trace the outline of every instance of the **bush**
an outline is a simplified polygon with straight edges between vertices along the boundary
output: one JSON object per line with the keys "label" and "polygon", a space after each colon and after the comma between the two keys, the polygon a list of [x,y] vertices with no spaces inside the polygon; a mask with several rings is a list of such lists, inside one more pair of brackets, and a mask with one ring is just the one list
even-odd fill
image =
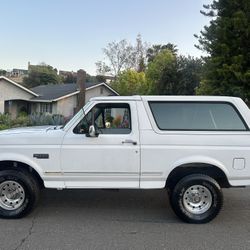
{"label": "bush", "polygon": [[65,117],[63,115],[57,114],[38,113],[34,113],[30,115],[26,115],[22,113],[16,119],[12,119],[10,115],[8,114],[0,114],[0,130],[19,127],[35,126],[52,125],[56,126],[59,125],[64,125],[66,121]]}
{"label": "bush", "polygon": [[65,120],[64,116],[57,114],[48,114],[44,113],[40,114],[38,113],[34,113],[29,116],[30,124],[32,126],[52,125],[61,125],[65,124]]}
{"label": "bush", "polygon": [[0,130],[7,129],[11,127],[11,118],[9,114],[0,114]]}
{"label": "bush", "polygon": [[26,115],[20,115],[22,116],[18,116],[16,119],[12,119],[11,122],[11,127],[15,128],[18,127],[23,127],[30,126],[30,121],[28,116]]}

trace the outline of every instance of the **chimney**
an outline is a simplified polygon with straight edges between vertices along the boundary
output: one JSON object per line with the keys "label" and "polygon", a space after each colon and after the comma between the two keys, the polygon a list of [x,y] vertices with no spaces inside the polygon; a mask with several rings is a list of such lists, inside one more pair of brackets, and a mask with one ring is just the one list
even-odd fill
{"label": "chimney", "polygon": [[85,104],[85,98],[86,86],[85,82],[86,84],[86,72],[83,70],[81,69],[77,71],[77,84],[79,88],[80,92],[79,94],[78,105],[76,109],[77,113]]}

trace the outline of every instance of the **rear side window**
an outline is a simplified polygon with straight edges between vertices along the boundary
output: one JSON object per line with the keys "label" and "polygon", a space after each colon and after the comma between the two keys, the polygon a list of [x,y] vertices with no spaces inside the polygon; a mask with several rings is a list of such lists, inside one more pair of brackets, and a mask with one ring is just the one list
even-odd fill
{"label": "rear side window", "polygon": [[151,101],[149,105],[156,123],[159,129],[164,130],[190,130],[213,131],[244,131],[248,129],[243,119],[240,115],[236,109],[232,104],[223,102],[155,102]]}

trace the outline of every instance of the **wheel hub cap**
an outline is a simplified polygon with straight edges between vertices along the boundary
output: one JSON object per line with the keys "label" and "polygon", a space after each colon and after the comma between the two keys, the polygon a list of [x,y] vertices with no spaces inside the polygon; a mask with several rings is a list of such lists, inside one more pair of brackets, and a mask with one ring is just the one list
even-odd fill
{"label": "wheel hub cap", "polygon": [[0,207],[7,210],[14,210],[20,207],[23,203],[25,199],[25,193],[24,189],[21,185],[21,184],[15,181],[5,181],[0,184]]}
{"label": "wheel hub cap", "polygon": [[191,213],[196,214],[201,214],[206,212],[207,211],[208,211],[212,204],[212,195],[209,189],[204,186],[200,185],[193,185],[186,190],[183,196],[183,204],[186,210]]}

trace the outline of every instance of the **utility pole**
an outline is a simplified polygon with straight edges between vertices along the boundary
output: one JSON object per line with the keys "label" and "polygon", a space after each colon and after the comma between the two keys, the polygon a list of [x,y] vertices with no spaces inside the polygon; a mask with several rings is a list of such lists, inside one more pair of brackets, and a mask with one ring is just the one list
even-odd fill
{"label": "utility pole", "polygon": [[78,104],[76,110],[77,113],[85,104],[86,85],[86,72],[83,70],[81,69],[77,71],[77,84],[79,88],[80,92],[78,96]]}

